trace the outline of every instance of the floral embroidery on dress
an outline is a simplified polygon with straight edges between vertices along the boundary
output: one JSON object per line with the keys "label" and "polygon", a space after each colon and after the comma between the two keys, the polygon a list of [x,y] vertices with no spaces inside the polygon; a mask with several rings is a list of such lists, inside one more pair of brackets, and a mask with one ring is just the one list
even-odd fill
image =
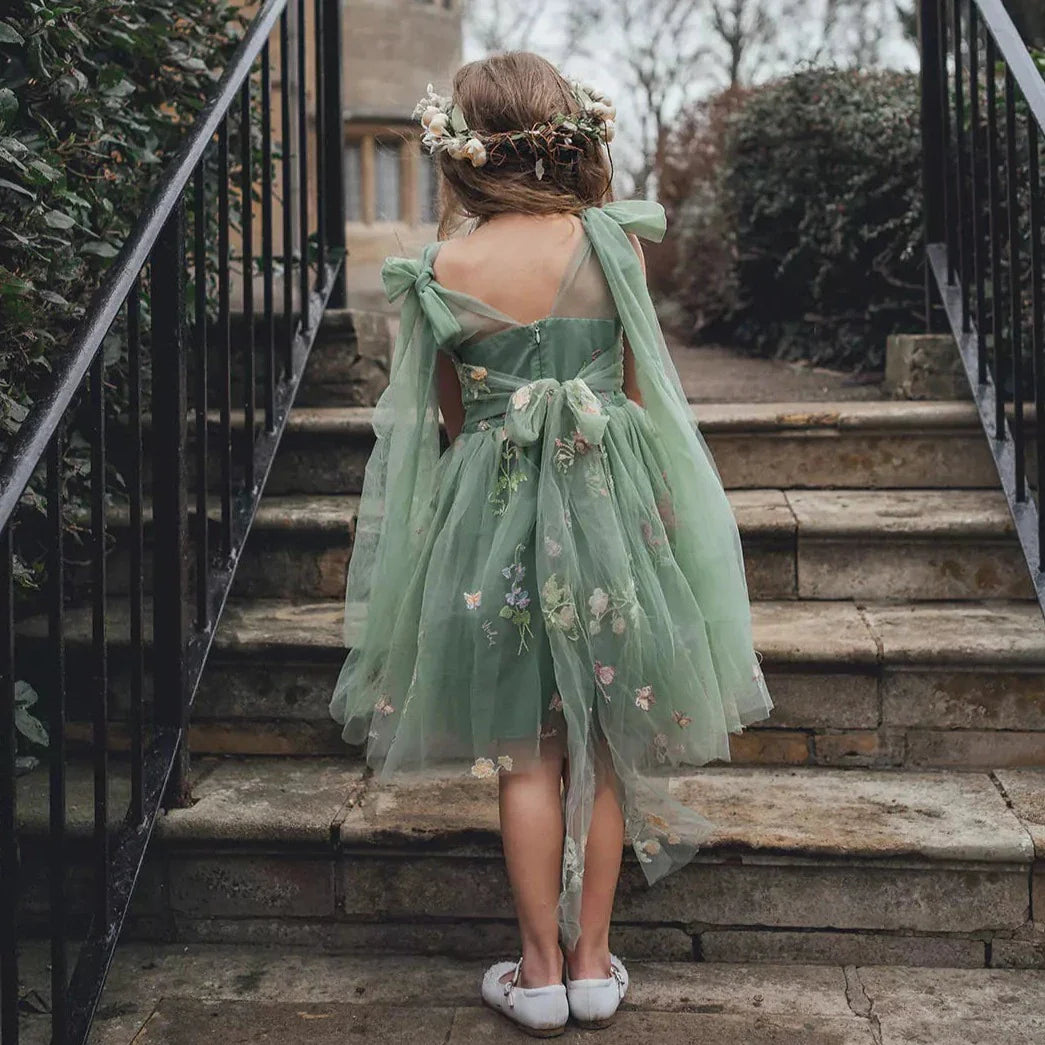
{"label": "floral embroidery on dress", "polygon": [[636,850],[638,858],[644,863],[652,863],[652,857],[658,855],[661,851],[661,845],[659,841],[651,838],[640,843]]}
{"label": "floral embroidery on dress", "polygon": [[490,389],[486,381],[489,372],[486,367],[479,365],[458,364],[457,370],[462,390],[462,399],[467,402],[473,401],[478,398],[480,392],[490,393]]}
{"label": "floral embroidery on dress", "polygon": [[635,706],[643,711],[648,712],[651,706],[656,703],[654,696],[652,685],[645,685],[635,690]]}
{"label": "floral embroidery on dress", "polygon": [[502,755],[497,758],[496,765],[492,759],[485,757],[480,757],[476,759],[471,768],[471,775],[478,779],[487,779],[502,771],[511,772],[514,763],[510,755]]}
{"label": "floral embroidery on dress", "polygon": [[506,439],[503,443],[500,456],[498,477],[488,500],[493,505],[495,514],[502,515],[507,509],[511,496],[522,482],[527,481],[527,476],[520,471],[520,462],[521,454],[519,446]]}
{"label": "floral embroidery on dress", "polygon": [[374,710],[385,716],[393,714],[395,710],[394,706],[389,701],[387,695],[382,694],[374,706]]}
{"label": "floral embroidery on dress", "polygon": [[627,578],[618,588],[612,587],[607,590],[597,586],[588,601],[591,616],[588,622],[588,634],[595,635],[601,633],[605,617],[609,613],[612,632],[619,636],[625,631],[627,620],[634,624],[638,621],[639,610],[633,578]]}
{"label": "floral embroidery on dress", "polygon": [[545,537],[544,546],[545,552],[549,558],[558,558],[561,554],[563,550],[562,544],[550,537]]}
{"label": "floral embroidery on dress", "polygon": [[512,621],[519,632],[520,638],[518,654],[528,649],[527,638],[532,636],[529,592],[521,587],[521,582],[525,574],[525,569],[520,560],[526,545],[521,543],[516,546],[514,559],[511,564],[502,569],[502,575],[511,582],[511,587],[505,595],[505,605],[500,608],[499,617]]}
{"label": "floral embroidery on dress", "polygon": [[605,665],[597,660],[594,663],[594,676],[596,685],[606,701],[610,702],[611,698],[606,688],[612,684],[616,676],[616,668],[611,665]]}
{"label": "floral embroidery on dress", "polygon": [[569,639],[575,640],[580,637],[578,618],[571,594],[559,574],[553,573],[548,576],[541,590],[541,608],[547,627],[560,631]]}
{"label": "floral embroidery on dress", "polygon": [[593,449],[592,445],[579,430],[574,430],[567,440],[557,436],[554,443],[555,448],[553,456],[554,461],[559,470],[565,473],[570,469],[578,457],[584,457]]}
{"label": "floral embroidery on dress", "polygon": [[547,709],[552,712],[561,712],[563,709],[563,705],[562,700],[558,692],[553,692]]}
{"label": "floral embroidery on dress", "polygon": [[692,721],[691,717],[676,709],[673,713],[673,717],[679,728],[684,729],[690,725]]}

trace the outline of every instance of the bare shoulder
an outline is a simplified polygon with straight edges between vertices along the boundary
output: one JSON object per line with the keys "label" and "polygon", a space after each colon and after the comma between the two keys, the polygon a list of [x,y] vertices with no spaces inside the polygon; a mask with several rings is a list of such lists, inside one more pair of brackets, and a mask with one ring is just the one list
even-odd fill
{"label": "bare shoulder", "polygon": [[434,261],[433,270],[436,280],[441,284],[452,289],[465,289],[473,282],[476,272],[482,269],[482,243],[477,251],[473,236],[461,236],[444,241],[439,248]]}
{"label": "bare shoulder", "polygon": [[644,274],[645,274],[646,268],[644,253],[640,240],[634,233],[627,233],[628,238],[631,243],[633,248],[638,256]]}

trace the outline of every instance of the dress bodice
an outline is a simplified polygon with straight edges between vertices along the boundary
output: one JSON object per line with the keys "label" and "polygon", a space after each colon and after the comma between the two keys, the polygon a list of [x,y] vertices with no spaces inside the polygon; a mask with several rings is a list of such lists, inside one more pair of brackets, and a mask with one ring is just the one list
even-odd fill
{"label": "dress bodice", "polygon": [[622,354],[621,325],[617,319],[562,316],[552,315],[525,325],[512,326],[490,335],[464,342],[451,352],[459,366],[482,367],[529,381],[552,377],[561,381],[573,377],[587,364],[607,353]]}

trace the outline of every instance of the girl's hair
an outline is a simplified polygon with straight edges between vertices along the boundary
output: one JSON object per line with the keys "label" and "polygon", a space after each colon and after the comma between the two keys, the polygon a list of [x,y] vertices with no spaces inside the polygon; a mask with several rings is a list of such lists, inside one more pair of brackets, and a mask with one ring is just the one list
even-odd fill
{"label": "girl's hair", "polygon": [[[453,159],[445,150],[436,153],[441,175],[439,238],[445,238],[467,217],[477,218],[480,224],[495,214],[507,212],[534,214],[573,212],[612,199],[612,167],[606,146],[587,137],[580,148],[547,165],[540,180],[534,171],[538,155],[523,141],[517,150],[502,147],[486,164],[475,168],[467,159]],[[471,130],[480,135],[525,129],[549,121],[555,113],[578,114],[582,109],[568,81],[545,59],[531,52],[509,52],[465,64],[456,72],[451,93]]]}

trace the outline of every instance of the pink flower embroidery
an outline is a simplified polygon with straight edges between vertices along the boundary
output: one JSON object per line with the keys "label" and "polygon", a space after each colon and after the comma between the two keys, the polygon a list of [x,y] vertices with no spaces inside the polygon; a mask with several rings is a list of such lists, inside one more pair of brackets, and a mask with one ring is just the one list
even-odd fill
{"label": "pink flower embroidery", "polygon": [[603,665],[600,661],[595,661],[594,668],[596,680],[602,685],[609,685],[613,683],[616,671],[615,666]]}
{"label": "pink flower embroidery", "polygon": [[643,711],[649,711],[651,706],[655,703],[652,685],[646,685],[635,690],[635,706]]}

